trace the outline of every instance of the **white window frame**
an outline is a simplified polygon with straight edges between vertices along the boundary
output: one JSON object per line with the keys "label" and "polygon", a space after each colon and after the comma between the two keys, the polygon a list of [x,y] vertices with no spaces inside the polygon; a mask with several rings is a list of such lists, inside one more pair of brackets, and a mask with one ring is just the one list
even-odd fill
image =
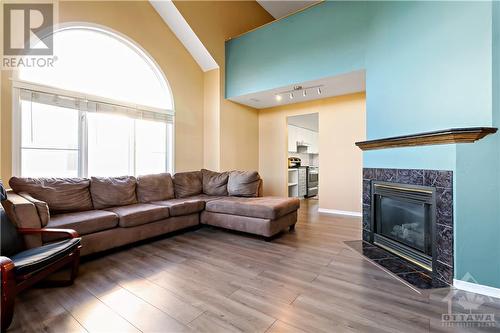
{"label": "white window frame", "polygon": [[[84,22],[70,22],[57,25],[54,29],[53,35],[62,30],[73,29],[82,29],[97,30],[117,39],[135,49],[151,66],[156,74],[162,75],[159,79],[163,81],[171,97],[172,109],[163,109],[120,101],[93,95],[58,88],[31,82],[20,80],[18,71],[13,71],[12,88],[12,172],[14,176],[21,176],[22,167],[21,144],[22,139],[21,126],[21,98],[20,93],[22,89],[62,96],[65,96],[128,108],[163,114],[166,114],[172,117],[172,133],[169,137],[167,123],[165,123],[167,131],[166,140],[167,150],[166,155],[165,168],[166,172],[175,173],[175,106],[172,91],[169,83],[160,67],[154,59],[142,47],[126,36],[110,28],[101,25]],[[88,177],[88,130],[86,112],[79,110],[79,143],[78,166],[78,177]],[[134,173],[135,174],[135,165],[133,165]],[[135,150],[133,155],[135,160]]]}

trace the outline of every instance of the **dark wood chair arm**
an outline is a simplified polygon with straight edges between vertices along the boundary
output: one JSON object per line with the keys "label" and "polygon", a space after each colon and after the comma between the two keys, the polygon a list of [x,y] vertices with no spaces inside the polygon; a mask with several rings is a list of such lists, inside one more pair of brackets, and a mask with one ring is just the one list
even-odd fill
{"label": "dark wood chair arm", "polygon": [[9,257],[0,256],[0,268],[2,272],[10,271],[10,270],[14,268],[14,265],[11,259],[7,258]]}
{"label": "dark wood chair arm", "polygon": [[17,293],[17,285],[15,273],[15,267],[13,262],[8,258],[0,255],[0,272],[1,280],[0,287],[1,285],[0,292],[1,296],[0,301],[0,310],[1,332],[5,332],[10,324],[12,319],[14,306],[14,300]]}
{"label": "dark wood chair arm", "polygon": [[46,228],[17,228],[18,232],[22,234],[35,234],[39,233],[52,234],[66,234],[68,239],[69,238],[75,238],[79,237],[78,233],[75,230],[71,229],[66,229]]}

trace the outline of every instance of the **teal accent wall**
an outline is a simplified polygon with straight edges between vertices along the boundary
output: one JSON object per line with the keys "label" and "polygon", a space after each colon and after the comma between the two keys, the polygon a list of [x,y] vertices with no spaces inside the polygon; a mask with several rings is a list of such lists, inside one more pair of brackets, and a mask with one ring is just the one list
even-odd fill
{"label": "teal accent wall", "polygon": [[455,245],[455,277],[461,279],[469,272],[481,284],[500,288],[500,213],[499,180],[500,172],[498,156],[499,149],[497,136],[490,136],[473,144],[465,144],[457,145],[457,162],[455,176],[455,219],[454,223]]}
{"label": "teal accent wall", "polygon": [[243,35],[226,43],[226,97],[232,97],[328,76],[332,76],[353,71],[364,67],[364,54],[366,31],[366,4],[362,2],[338,2],[319,5]]}
{"label": "teal accent wall", "polygon": [[[362,69],[366,69],[367,138],[371,139],[457,127],[500,125],[500,3],[482,2],[366,1],[326,1],[319,5],[226,42],[226,97],[233,97]],[[449,145],[392,149],[364,152],[364,167],[443,169],[454,171],[455,277],[460,279],[468,272],[481,284],[500,288],[500,146],[497,134],[474,144]]]}
{"label": "teal accent wall", "polygon": [[365,53],[367,104],[367,135],[368,139],[449,128],[453,127],[490,125],[492,120],[491,106],[491,3],[443,2],[426,1],[420,2],[388,1],[368,4],[370,15],[367,32],[368,42]]}

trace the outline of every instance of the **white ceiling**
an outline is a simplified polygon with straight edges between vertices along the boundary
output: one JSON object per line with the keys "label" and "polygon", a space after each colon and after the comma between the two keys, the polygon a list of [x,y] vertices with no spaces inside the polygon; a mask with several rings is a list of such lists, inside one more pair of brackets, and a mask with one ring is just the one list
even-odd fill
{"label": "white ceiling", "polygon": [[300,10],[310,6],[316,3],[321,2],[321,0],[311,0],[307,1],[299,0],[257,0],[258,3],[276,19],[278,19],[296,12]]}
{"label": "white ceiling", "polygon": [[204,72],[214,69],[219,68],[219,66],[191,28],[179,11],[175,6],[171,0],[155,0],[157,1],[150,0],[151,5],[152,5],[168,26],[186,48]]}
{"label": "white ceiling", "polygon": [[319,131],[319,114],[317,113],[311,113],[313,114],[308,114],[295,116],[291,116],[287,118],[287,123],[290,125],[308,129],[317,132]]}
{"label": "white ceiling", "polygon": [[[312,81],[300,82],[295,84],[249,94],[230,98],[229,100],[258,109],[262,109],[276,106],[292,104],[348,94],[365,91],[365,71],[361,70],[344,74]],[[321,94],[318,94],[317,88],[306,89],[306,96],[303,96],[303,91],[298,91],[293,93],[293,99],[290,98],[290,94],[282,92],[293,90],[295,85],[299,85],[305,88],[320,86]],[[281,100],[277,100],[277,95],[281,95]]]}

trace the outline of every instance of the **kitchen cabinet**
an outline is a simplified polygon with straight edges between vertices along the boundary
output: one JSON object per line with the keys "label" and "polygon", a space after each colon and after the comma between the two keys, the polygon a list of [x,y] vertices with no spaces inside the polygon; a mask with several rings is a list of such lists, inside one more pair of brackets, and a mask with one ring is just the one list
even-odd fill
{"label": "kitchen cabinet", "polygon": [[291,197],[298,197],[299,181],[299,170],[297,169],[288,169],[288,196]]}
{"label": "kitchen cabinet", "polygon": [[310,146],[308,150],[308,153],[317,154],[319,153],[319,137],[318,132],[311,131],[312,135],[311,134],[311,139]]}
{"label": "kitchen cabinet", "polygon": [[307,195],[307,175],[306,168],[299,168],[298,175],[298,197],[303,197]]}
{"label": "kitchen cabinet", "polygon": [[319,154],[319,141],[318,132],[303,128],[291,125],[288,125],[288,152],[297,152],[297,142],[303,143],[307,145],[307,153],[314,154]]}
{"label": "kitchen cabinet", "polygon": [[303,197],[307,195],[307,173],[306,168],[294,168],[292,169],[288,169],[288,197]]}

